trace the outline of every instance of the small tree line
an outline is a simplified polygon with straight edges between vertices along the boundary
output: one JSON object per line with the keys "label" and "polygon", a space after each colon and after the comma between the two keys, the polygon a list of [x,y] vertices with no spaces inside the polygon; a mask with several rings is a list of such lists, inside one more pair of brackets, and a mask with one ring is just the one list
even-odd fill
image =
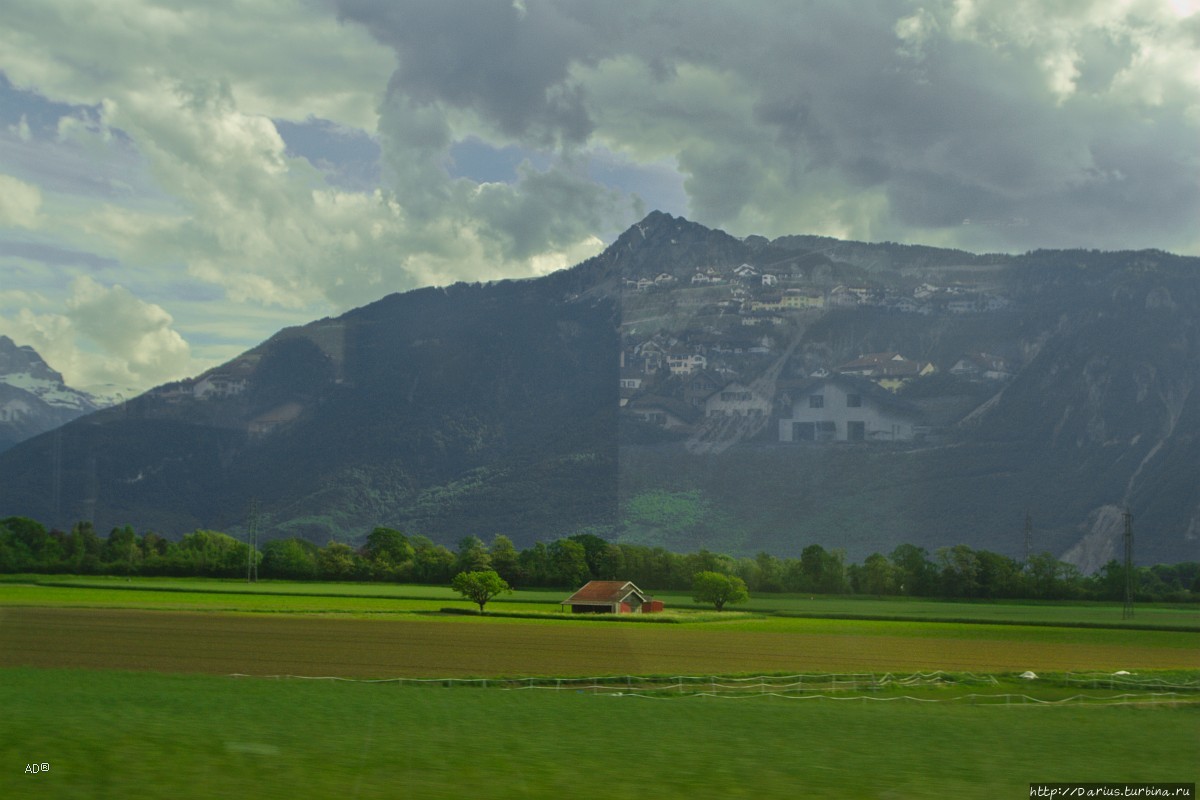
{"label": "small tree line", "polygon": [[[576,587],[590,580],[629,580],[658,591],[692,591],[696,574],[708,572],[739,578],[751,592],[774,592],[995,599],[1123,599],[1126,584],[1124,566],[1114,559],[1089,576],[1049,553],[1033,554],[1027,562],[962,544],[933,551],[903,543],[888,554],[872,553],[860,563],[847,563],[844,552],[812,543],[792,559],[761,552],[752,558],[736,558],[703,550],[682,555],[659,547],[609,541],[589,532],[518,549],[507,535],[495,535],[489,544],[475,536],[465,536],[453,550],[428,538],[385,527],[375,527],[360,546],[334,541],[321,546],[300,538],[277,539],[264,543],[255,554],[259,577],[306,580],[371,581],[447,584],[459,573],[493,570],[512,587]],[[130,525],[114,528],[102,538],[88,522],[79,522],[68,531],[48,530],[34,519],[11,517],[0,520],[0,573],[59,573],[160,576],[237,577],[246,575],[251,553],[248,544],[219,531],[196,530],[173,542],[153,532],[138,534]],[[1135,600],[1192,602],[1200,598],[1200,562],[1134,567]]]}

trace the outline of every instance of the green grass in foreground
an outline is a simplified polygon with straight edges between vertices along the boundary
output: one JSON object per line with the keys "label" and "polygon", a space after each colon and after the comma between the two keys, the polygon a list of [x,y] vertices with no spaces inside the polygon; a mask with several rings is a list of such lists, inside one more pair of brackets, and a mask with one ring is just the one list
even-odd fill
{"label": "green grass in foreground", "polygon": [[[101,671],[0,669],[0,797],[143,797],[201,798],[246,796],[304,798],[559,798],[579,795],[584,782],[608,797],[818,797],[963,798],[1026,797],[1030,781],[1196,781],[1200,774],[1195,757],[1200,712],[1191,708],[982,706],[794,700],[766,697],[723,699],[692,697],[658,700],[575,692],[425,688],[380,684],[253,680]],[[49,763],[49,773],[24,775],[26,763]]]}

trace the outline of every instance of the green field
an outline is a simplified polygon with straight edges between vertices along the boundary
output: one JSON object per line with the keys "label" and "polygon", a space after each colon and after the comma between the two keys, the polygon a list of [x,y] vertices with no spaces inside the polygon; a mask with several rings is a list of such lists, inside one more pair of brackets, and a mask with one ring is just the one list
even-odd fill
{"label": "green field", "polygon": [[[373,612],[427,610],[460,605],[467,610],[474,607],[448,587],[406,584],[265,581],[249,584],[243,580],[91,577],[15,575],[0,583],[0,603],[63,604],[77,603],[110,607],[207,608],[211,610]],[[1138,605],[1132,620],[1123,620],[1121,604],[1016,601],[1010,602],[970,602],[904,598],[860,598],[775,594],[764,594],[735,609],[740,612],[836,618],[868,618],[1007,623],[1026,625],[1081,625],[1125,628],[1158,627],[1187,628],[1200,632],[1200,607],[1163,604]],[[559,612],[561,602],[571,590],[517,590],[489,604],[489,610]],[[702,610],[687,593],[654,593],[669,609]],[[124,593],[131,590],[149,593],[135,599]],[[108,594],[71,591],[85,589],[104,589]],[[16,589],[20,585],[42,587],[35,591]],[[307,603],[301,597],[316,598]]]}
{"label": "green field", "polygon": [[[1185,623],[1189,610],[1161,608],[1174,630],[1071,626],[1113,609],[1063,605],[940,604],[924,601],[782,598],[751,602],[760,614],[679,613],[682,624],[659,625],[444,614],[442,607],[470,607],[446,588],[385,585],[259,583],[208,581],[68,579],[86,586],[36,585],[27,581],[0,585],[0,797],[464,797],[566,797],[591,785],[614,797],[1025,797],[1031,781],[1197,781],[1200,734],[1200,636]],[[800,692],[766,689],[694,697],[690,691],[743,683],[712,678],[643,697],[639,687],[672,686],[673,676],[917,673],[940,670],[962,676],[915,687],[838,688],[837,678],[804,678]],[[238,677],[232,675],[429,679],[489,678],[488,688]],[[523,592],[488,610],[558,611],[559,592]],[[986,608],[1002,624],[929,622],[963,613]],[[1130,670],[1143,685],[1129,691],[1112,673]],[[815,618],[766,614],[805,612],[796,605],[823,606]],[[1179,693],[1154,697],[1153,680],[1168,681]],[[609,675],[600,688],[566,679]],[[24,774],[29,763],[49,763],[49,773]],[[1036,682],[1012,677],[1028,668],[1044,676]],[[1086,672],[1092,684],[1052,676]],[[837,619],[837,613],[902,619]],[[1136,705],[1089,705],[1122,697]]]}
{"label": "green field", "polygon": [[[793,700],[773,697],[646,699],[605,693],[419,688],[392,685],[271,681],[97,671],[7,669],[0,672],[0,768],[0,794],[7,798],[252,797],[329,798],[564,798],[601,786],[605,797],[1026,798],[1030,781],[1196,781],[1196,708],[980,706]],[[25,763],[49,763],[49,773],[25,775]]]}

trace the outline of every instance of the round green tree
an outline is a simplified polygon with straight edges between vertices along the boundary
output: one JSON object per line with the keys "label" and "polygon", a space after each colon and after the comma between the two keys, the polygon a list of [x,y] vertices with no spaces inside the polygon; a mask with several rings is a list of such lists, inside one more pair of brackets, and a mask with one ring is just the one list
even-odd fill
{"label": "round green tree", "polygon": [[693,599],[697,602],[712,603],[717,611],[722,611],[725,605],[746,602],[750,597],[745,583],[741,578],[711,571],[700,571],[693,576]]}
{"label": "round green tree", "polygon": [[465,598],[478,604],[482,614],[486,603],[498,595],[505,592],[512,592],[508,583],[493,570],[481,570],[477,571],[461,572],[454,576],[451,582],[452,588]]}

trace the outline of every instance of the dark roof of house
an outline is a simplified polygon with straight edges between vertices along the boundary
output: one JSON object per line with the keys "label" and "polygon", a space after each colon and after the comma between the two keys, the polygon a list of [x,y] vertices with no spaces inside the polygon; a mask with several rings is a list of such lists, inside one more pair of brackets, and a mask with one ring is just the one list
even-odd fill
{"label": "dark roof of house", "polygon": [[607,604],[620,602],[626,599],[631,592],[636,592],[643,601],[650,598],[630,581],[597,581],[593,580],[587,583],[572,595],[564,600],[562,604],[576,604],[580,605],[595,604]]}
{"label": "dark roof of house", "polygon": [[693,386],[699,384],[708,384],[712,386],[721,386],[725,381],[719,374],[712,370],[707,369],[698,371],[687,377],[686,381],[689,386]]}
{"label": "dark roof of house", "polygon": [[905,358],[896,353],[887,352],[870,354],[865,355],[853,361],[841,365],[836,368],[838,372],[846,372],[868,374],[878,377],[895,377],[916,375],[922,367],[919,363]]}
{"label": "dark roof of house", "polygon": [[815,392],[828,384],[835,384],[850,392],[858,393],[867,401],[897,413],[919,417],[924,416],[919,408],[909,402],[882,388],[869,379],[843,374],[834,374],[824,378],[812,379],[807,382],[790,387],[789,396],[793,402]]}
{"label": "dark roof of house", "polygon": [[733,379],[722,383],[719,388],[707,394],[705,398],[706,400],[727,391],[744,391],[749,392],[756,398],[762,400],[769,400],[772,399],[748,383],[744,383],[737,379]]}

